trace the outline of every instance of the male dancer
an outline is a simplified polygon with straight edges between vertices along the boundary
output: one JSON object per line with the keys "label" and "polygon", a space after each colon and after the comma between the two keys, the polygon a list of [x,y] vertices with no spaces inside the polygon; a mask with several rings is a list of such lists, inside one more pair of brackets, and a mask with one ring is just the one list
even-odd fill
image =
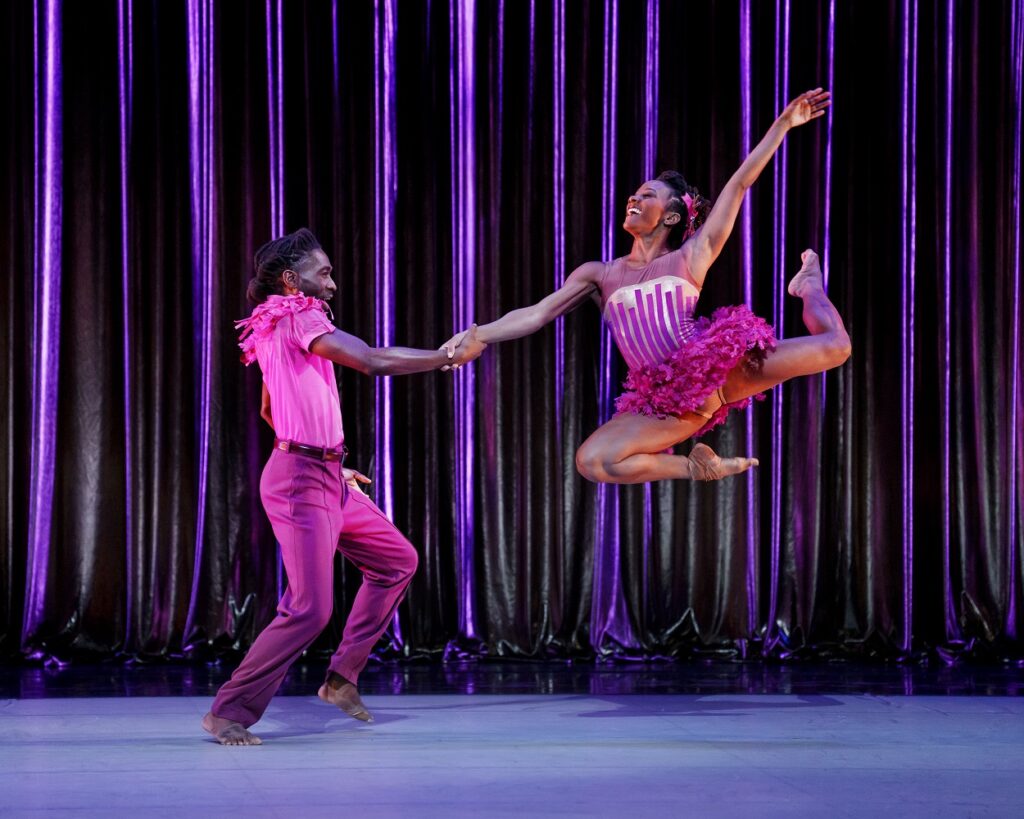
{"label": "male dancer", "polygon": [[335,548],[362,570],[364,580],[355,598],[339,648],[330,661],[327,678],[317,695],[360,721],[373,721],[355,687],[369,654],[395,612],[417,567],[417,552],[355,483],[367,478],[341,466],[344,450],[340,400],[331,361],[371,375],[398,375],[438,369],[447,364],[462,364],[477,358],[486,347],[471,331],[461,345],[437,351],[392,347],[375,349],[333,326],[325,314],[326,303],[336,291],[329,260],[311,231],[303,229],[264,244],[255,255],[256,276],[249,282],[248,298],[257,305],[248,319],[239,322],[243,363],[258,362],[264,377],[262,414],[276,431],[275,446],[261,477],[261,499],[280,545],[289,585],[279,604],[277,617],[262,631],[229,681],[220,689],[201,725],[223,745],[259,745],[262,741],[248,730],[261,716],[290,666],[324,629],[333,610],[333,559]]}

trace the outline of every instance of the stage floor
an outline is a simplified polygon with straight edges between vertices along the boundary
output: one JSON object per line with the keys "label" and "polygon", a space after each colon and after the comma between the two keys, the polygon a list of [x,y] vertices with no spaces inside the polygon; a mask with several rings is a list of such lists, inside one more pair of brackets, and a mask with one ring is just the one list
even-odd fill
{"label": "stage floor", "polygon": [[365,697],[377,720],[369,725],[356,722],[310,696],[278,696],[256,729],[266,743],[260,747],[220,748],[198,726],[210,698],[162,696],[60,697],[0,700],[0,816],[329,817],[518,816],[1003,817],[1024,816],[1024,699],[1017,697],[725,694],[378,694]]}

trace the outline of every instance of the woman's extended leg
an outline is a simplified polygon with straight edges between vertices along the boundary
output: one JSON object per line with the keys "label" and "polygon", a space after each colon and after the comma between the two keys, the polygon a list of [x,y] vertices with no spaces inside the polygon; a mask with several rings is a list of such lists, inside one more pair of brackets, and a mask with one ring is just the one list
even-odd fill
{"label": "woman's extended leg", "polygon": [[817,255],[810,249],[802,254],[803,266],[788,286],[790,294],[804,299],[803,320],[812,335],[779,341],[775,349],[766,356],[762,366],[756,372],[741,364],[730,373],[723,389],[726,401],[734,402],[757,394],[796,376],[816,374],[841,365],[849,358],[851,350],[850,340],[838,312],[825,294]]}

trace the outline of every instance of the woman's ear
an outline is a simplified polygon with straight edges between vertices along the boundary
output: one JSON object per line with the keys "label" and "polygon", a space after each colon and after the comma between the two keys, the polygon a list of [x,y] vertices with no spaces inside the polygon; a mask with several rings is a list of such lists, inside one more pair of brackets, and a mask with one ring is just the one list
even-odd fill
{"label": "woman's ear", "polygon": [[680,213],[675,211],[671,211],[666,214],[663,220],[663,223],[669,226],[673,226],[679,223],[682,217]]}

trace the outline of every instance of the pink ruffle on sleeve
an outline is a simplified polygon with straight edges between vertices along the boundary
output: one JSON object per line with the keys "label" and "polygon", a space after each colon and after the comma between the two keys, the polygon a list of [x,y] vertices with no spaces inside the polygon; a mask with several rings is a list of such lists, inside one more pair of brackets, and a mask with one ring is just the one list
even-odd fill
{"label": "pink ruffle on sleeve", "polygon": [[272,297],[256,307],[248,318],[235,322],[235,328],[240,331],[239,346],[242,351],[241,360],[247,366],[256,360],[256,343],[270,337],[280,319],[290,316],[313,320],[303,320],[303,337],[315,337],[333,331],[334,327],[325,315],[326,304],[321,299],[296,294],[284,297]]}

